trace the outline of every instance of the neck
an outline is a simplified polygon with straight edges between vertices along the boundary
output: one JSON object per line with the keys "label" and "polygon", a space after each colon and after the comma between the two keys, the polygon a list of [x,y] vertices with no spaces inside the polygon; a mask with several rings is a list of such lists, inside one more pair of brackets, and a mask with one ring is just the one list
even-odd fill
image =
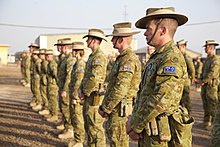
{"label": "neck", "polygon": [[173,40],[172,38],[169,38],[162,40],[158,43],[158,45],[153,46],[157,49],[155,50],[159,50],[163,47],[169,42]]}

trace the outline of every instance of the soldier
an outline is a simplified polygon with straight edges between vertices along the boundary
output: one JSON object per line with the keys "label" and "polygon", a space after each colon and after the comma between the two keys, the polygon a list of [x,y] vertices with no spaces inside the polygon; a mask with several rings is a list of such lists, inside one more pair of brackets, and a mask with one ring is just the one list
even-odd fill
{"label": "soldier", "polygon": [[85,66],[86,62],[82,59],[85,53],[84,50],[84,46],[83,42],[73,42],[72,52],[73,56],[77,58],[77,61],[73,68],[71,75],[71,81],[69,85],[70,105],[70,116],[72,125],[74,129],[74,136],[72,141],[67,145],[70,147],[83,147],[83,144],[85,136],[84,123],[83,116],[82,111],[83,113],[82,106],[83,102],[82,101],[79,97],[78,94],[78,90],[80,86],[82,80],[84,76]]}
{"label": "soldier", "polygon": [[201,96],[203,101],[204,115],[204,122],[203,124],[206,129],[210,129],[212,123],[214,119],[216,107],[217,106],[218,98],[219,71],[220,67],[219,63],[219,59],[217,55],[215,55],[214,50],[215,50],[215,46],[218,46],[219,44],[213,40],[207,40],[204,46],[202,47],[205,47],[205,52],[206,52],[208,57],[207,58],[204,62],[202,70],[202,75],[201,80],[198,81],[198,82],[202,87],[201,92]]}
{"label": "soldier", "polygon": [[21,73],[21,77],[22,77],[20,81],[23,86],[25,85],[25,64],[26,56],[26,52],[24,51],[20,54],[21,60],[21,65],[20,63]]}
{"label": "soldier", "polygon": [[30,53],[28,52],[26,52],[25,65],[24,64],[25,68],[25,82],[24,87],[30,87],[30,68],[31,62]]}
{"label": "soldier", "polygon": [[47,117],[47,121],[51,122],[55,122],[58,121],[58,99],[57,101],[58,93],[58,88],[57,83],[58,85],[57,68],[57,64],[55,60],[53,58],[53,50],[51,49],[49,49],[45,51],[46,59],[49,63],[48,64],[47,73],[48,89],[47,88],[48,97],[49,103],[48,101],[49,112],[51,115],[48,119]]}
{"label": "soldier", "polygon": [[216,108],[216,111],[214,120],[211,134],[211,147],[219,147],[220,141],[220,100],[219,98],[218,104]]}
{"label": "soldier", "polygon": [[191,112],[191,108],[190,95],[190,89],[191,81],[193,85],[195,81],[195,69],[192,58],[186,54],[186,51],[187,41],[183,40],[181,40],[177,42],[177,46],[183,55],[186,62],[187,67],[188,79],[187,78],[184,84],[184,86],[182,98],[180,102],[180,105],[184,107],[188,110],[189,114]]}
{"label": "soldier", "polygon": [[34,77],[33,84],[33,92],[34,96],[36,99],[35,103],[37,104],[31,108],[35,111],[38,111],[42,109],[42,101],[40,89],[40,81],[41,65],[41,60],[38,55],[39,55],[39,49],[35,49],[33,52],[33,55],[32,53],[34,63],[33,64],[33,79]]}
{"label": "soldier", "polygon": [[92,52],[89,56],[86,66],[84,77],[82,81],[82,83],[79,90],[79,95],[82,99],[86,99],[85,100],[83,107],[83,111],[85,127],[85,130],[88,137],[87,146],[92,147],[97,146],[101,147],[106,146],[106,142],[104,130],[103,125],[104,120],[98,113],[98,109],[104,97],[100,94],[103,93],[103,84],[106,77],[106,72],[107,60],[103,52],[101,51],[100,46],[102,40],[106,40],[104,36],[104,32],[102,30],[98,29],[89,29],[88,35],[84,36],[83,38],[87,37],[87,48],[91,48]]}
{"label": "soldier", "polygon": [[43,104],[43,108],[42,111],[39,111],[40,116],[41,115],[45,115],[49,114],[48,105],[48,97],[47,88],[48,84],[47,79],[47,70],[48,62],[45,58],[45,55],[46,49],[40,49],[39,52],[39,56],[42,61],[41,64],[41,70],[40,77],[41,75],[40,79],[41,77],[40,82],[40,90]]}
{"label": "soldier", "polygon": [[149,59],[151,55],[151,53],[152,55],[155,50],[155,47],[149,45],[147,48],[146,61],[146,63]]}
{"label": "soldier", "polygon": [[144,34],[148,44],[156,48],[155,52],[151,56],[146,65],[138,93],[137,99],[131,116],[128,121],[126,126],[127,132],[132,139],[138,141],[139,147],[150,147],[152,146],[157,147],[164,146],[162,147],[171,146],[191,146],[192,137],[191,130],[194,119],[187,114],[187,110],[179,105],[182,95],[184,84],[187,77],[187,70],[185,61],[183,55],[178,49],[173,39],[177,27],[186,23],[188,19],[186,16],[176,13],[174,7],[170,7],[166,8],[149,8],[146,12],[146,16],[138,20],[135,25],[139,28],[146,29]]}
{"label": "soldier", "polygon": [[[195,72],[195,74],[196,80],[200,80],[202,72],[203,63],[201,61],[201,57],[198,56],[195,61],[194,63],[195,69],[196,74]],[[201,87],[198,83],[194,83],[196,84],[196,90],[199,92],[201,92]]]}
{"label": "soldier", "polygon": [[[61,54],[65,54],[65,58],[61,59],[58,64],[58,78],[59,84],[58,82],[59,90],[59,105],[63,118],[64,127],[65,129],[63,133],[58,135],[58,138],[63,139],[72,138],[73,136],[73,129],[71,124],[69,104],[69,85],[71,77],[71,72],[74,65],[76,61],[76,59],[72,57],[71,53],[71,48],[72,44],[71,40],[70,40],[64,39],[66,40],[61,40]],[[59,130],[59,125],[58,128]]]}
{"label": "soldier", "polygon": [[121,23],[113,24],[114,28],[113,33],[106,36],[113,36],[112,41],[114,48],[118,49],[119,54],[111,71],[110,76],[110,80],[105,95],[104,99],[99,109],[99,114],[104,118],[108,118],[106,124],[106,133],[110,142],[111,147],[129,147],[129,137],[126,133],[126,123],[130,114],[131,115],[133,102],[136,97],[139,85],[141,78],[141,64],[138,57],[132,50],[130,46],[132,39],[132,35],[139,33],[132,31],[130,22],[123,22]]}
{"label": "soldier", "polygon": [[34,60],[32,55],[33,51],[39,49],[39,45],[34,43],[32,43],[27,47],[29,47],[29,51],[31,56],[30,63],[30,87],[33,94],[33,97],[30,103],[30,105],[31,107],[36,106],[36,97],[34,97],[34,89],[33,91],[34,83],[33,69],[34,65]]}
{"label": "soldier", "polygon": [[108,83],[110,79],[109,78],[110,73],[113,66],[115,62],[115,58],[114,55],[110,54],[109,53],[107,60],[108,60],[107,63],[108,61],[107,65],[106,78],[105,83],[106,81],[106,85]]}

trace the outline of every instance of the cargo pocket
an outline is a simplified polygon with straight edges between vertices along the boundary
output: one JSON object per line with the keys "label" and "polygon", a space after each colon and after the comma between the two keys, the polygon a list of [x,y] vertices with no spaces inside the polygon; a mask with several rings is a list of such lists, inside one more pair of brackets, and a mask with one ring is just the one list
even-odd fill
{"label": "cargo pocket", "polygon": [[183,147],[190,147],[192,143],[192,132],[191,134],[192,127],[194,123],[194,118],[189,115],[186,109],[187,108],[180,107],[178,112],[175,113],[170,116],[169,115],[170,121],[170,125],[172,137],[171,143],[175,146],[179,146],[181,145]]}

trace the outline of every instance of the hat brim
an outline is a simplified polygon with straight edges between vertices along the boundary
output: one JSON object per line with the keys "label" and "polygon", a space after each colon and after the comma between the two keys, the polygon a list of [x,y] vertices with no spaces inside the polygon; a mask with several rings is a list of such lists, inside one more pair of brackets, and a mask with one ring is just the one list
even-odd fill
{"label": "hat brim", "polygon": [[92,35],[88,35],[88,34],[84,36],[83,35],[83,39],[87,37],[95,37],[105,40],[107,43],[107,40],[103,37]]}
{"label": "hat brim", "polygon": [[30,47],[40,48],[41,47],[37,46],[30,45],[27,47],[31,48]]}
{"label": "hat brim", "polygon": [[138,20],[135,24],[136,27],[142,29],[146,29],[146,23],[151,20],[153,19],[164,18],[172,18],[177,20],[178,24],[178,26],[180,26],[184,24],[188,21],[188,18],[186,16],[179,14],[159,14],[155,15],[152,15],[146,16]]}
{"label": "hat brim", "polygon": [[123,33],[111,34],[105,36],[107,37],[112,36],[121,37],[125,37],[134,35],[140,33],[140,31],[136,32],[127,33]]}
{"label": "hat brim", "polygon": [[58,43],[60,44],[56,43],[58,44],[54,44],[54,46],[60,46],[62,44]]}
{"label": "hat brim", "polygon": [[212,45],[219,46],[219,44],[217,43],[211,43],[203,45],[203,47],[206,47],[208,45]]}

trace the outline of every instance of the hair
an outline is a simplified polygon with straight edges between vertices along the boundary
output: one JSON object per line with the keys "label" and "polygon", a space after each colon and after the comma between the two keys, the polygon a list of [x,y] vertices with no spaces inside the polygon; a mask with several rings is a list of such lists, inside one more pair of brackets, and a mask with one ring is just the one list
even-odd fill
{"label": "hair", "polygon": [[100,45],[102,41],[102,39],[101,38],[93,36],[90,37],[99,41],[98,42]]}
{"label": "hair", "polygon": [[80,50],[75,50],[76,53],[79,53],[80,57],[83,57],[85,55],[85,51],[83,50],[82,50],[78,49]]}
{"label": "hair", "polygon": [[155,19],[155,24],[158,24],[160,21],[160,26],[158,27],[167,27],[168,29],[169,34],[173,37],[177,29],[178,25],[178,23],[176,19],[170,18],[162,18],[162,22],[161,20],[160,17],[159,19]]}

